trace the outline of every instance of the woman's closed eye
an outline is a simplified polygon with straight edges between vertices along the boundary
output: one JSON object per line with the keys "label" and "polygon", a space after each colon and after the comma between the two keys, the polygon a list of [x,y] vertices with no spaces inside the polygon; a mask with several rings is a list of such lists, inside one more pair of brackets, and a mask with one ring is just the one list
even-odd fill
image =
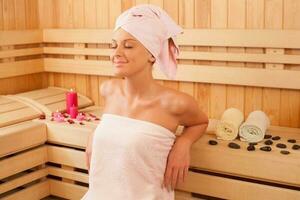
{"label": "woman's closed eye", "polygon": [[112,42],[110,46],[112,49],[116,49],[117,47],[121,45],[123,47],[127,49],[130,49],[134,47],[135,40],[131,39],[127,39],[122,41],[118,44],[114,39]]}

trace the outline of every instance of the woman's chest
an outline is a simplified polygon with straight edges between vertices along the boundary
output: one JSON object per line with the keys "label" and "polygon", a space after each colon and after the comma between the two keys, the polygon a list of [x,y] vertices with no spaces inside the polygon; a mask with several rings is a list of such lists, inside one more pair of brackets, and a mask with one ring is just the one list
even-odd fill
{"label": "woman's chest", "polygon": [[164,106],[162,106],[159,100],[151,101],[152,100],[146,101],[139,101],[129,102],[124,99],[120,98],[111,99],[110,101],[107,101],[103,111],[103,113],[109,113],[128,117],[132,118],[151,122],[162,126],[172,131],[172,132],[176,131],[176,129],[178,125],[178,118],[170,113]]}

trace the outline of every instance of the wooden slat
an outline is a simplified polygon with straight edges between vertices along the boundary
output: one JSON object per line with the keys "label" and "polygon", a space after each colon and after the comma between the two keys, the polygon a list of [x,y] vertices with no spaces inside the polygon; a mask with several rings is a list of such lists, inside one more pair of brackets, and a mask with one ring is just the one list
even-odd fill
{"label": "wooden slat", "polygon": [[54,167],[48,166],[50,167],[47,167],[49,174],[52,175],[59,177],[66,178],[72,180],[78,181],[80,182],[87,183],[89,182],[88,178],[88,174],[83,173],[74,171],[72,171],[60,168]]}
{"label": "wooden slat", "polygon": [[34,167],[43,164],[47,162],[47,146],[43,146],[17,155],[0,161],[0,179],[2,179],[15,174]]}
{"label": "wooden slat", "polygon": [[42,178],[46,177],[48,174],[48,169],[44,168],[27,174],[20,177],[16,178],[12,180],[1,184],[0,187],[0,194],[2,194],[6,192],[21,186],[31,182],[39,179]]}
{"label": "wooden slat", "polygon": [[258,29],[257,30],[253,29],[249,30],[231,29],[185,29],[184,34],[178,37],[178,45],[186,45],[197,46],[195,45],[204,46],[217,46],[240,47],[256,47],[267,48],[265,47],[274,48],[300,48],[300,31],[294,30],[270,30],[266,29],[262,30]]}
{"label": "wooden slat", "polygon": [[16,94],[18,96],[20,96],[30,98],[35,100],[38,99],[45,98],[58,95],[60,94],[64,94],[65,92],[66,91],[57,87],[50,87],[46,88],[37,90],[30,91]]}
{"label": "wooden slat", "polygon": [[43,63],[43,59],[36,59],[32,60],[27,60],[14,62],[4,63],[0,63],[0,78],[6,78],[10,77],[23,75],[36,73],[43,72],[44,70]]}
{"label": "wooden slat", "polygon": [[[230,53],[202,52],[198,52],[183,50],[182,49],[178,58],[181,59],[202,60],[223,61],[248,62],[276,63],[299,64],[300,62],[300,56],[296,55],[279,55],[275,56],[266,54],[244,53]],[[43,52],[47,54],[56,54],[79,55],[84,55],[105,56],[110,56],[112,51],[109,49],[84,48],[80,49],[61,47],[44,47]]]}
{"label": "wooden slat", "polygon": [[99,43],[111,43],[111,36],[112,30],[110,29],[76,29],[72,30],[68,29],[44,29],[43,32],[43,41],[47,43]]}
{"label": "wooden slat", "polygon": [[87,169],[86,165],[85,164],[85,152],[64,147],[58,147],[49,145],[48,148],[48,161],[65,165],[78,168]]}
{"label": "wooden slat", "polygon": [[41,47],[38,47],[36,48],[17,49],[4,51],[0,51],[0,59],[12,57],[24,56],[35,55],[43,54],[43,48]]}
{"label": "wooden slat", "polygon": [[42,35],[43,37],[43,31],[41,30],[29,30],[15,31],[10,30],[6,31],[1,31],[0,34],[0,46],[22,44],[41,43],[43,40]]}
{"label": "wooden slat", "polygon": [[186,192],[177,190],[175,192],[175,200],[200,200],[199,198],[195,198],[191,196],[193,195],[189,192]]}
{"label": "wooden slat", "polygon": [[2,128],[0,132],[0,158],[6,155],[7,155],[21,151],[45,143],[47,139],[46,125],[41,123],[29,121],[30,122],[26,122],[12,126],[6,127],[7,128]]}
{"label": "wooden slat", "polygon": [[49,189],[50,185],[48,180],[33,185],[29,187],[18,192],[12,194],[3,198],[3,200],[22,200],[26,199],[35,200],[42,199],[50,195],[50,191]]}
{"label": "wooden slat", "polygon": [[112,51],[110,50],[112,49],[106,49],[88,48],[75,48],[57,47],[45,47],[44,46],[43,51],[45,54],[58,54],[75,55],[88,55],[93,56],[91,55],[98,56],[107,56],[109,57]]}
{"label": "wooden slat", "polygon": [[69,199],[81,199],[86,192],[87,192],[88,188],[86,187],[72,184],[54,180],[48,180],[50,185],[50,194],[53,195],[64,198]]}
{"label": "wooden slat", "polygon": [[[184,29],[184,34],[178,36],[178,45],[203,46],[220,46],[243,47],[257,47],[282,48],[300,48],[300,32],[296,30],[251,30],[229,29],[224,30],[220,29]],[[112,29],[103,29],[99,30],[91,29],[87,30],[81,29],[77,30],[61,29],[44,29],[44,42],[61,42],[84,43],[111,43]]]}
{"label": "wooden slat", "polygon": [[26,107],[21,109],[20,109],[3,113],[0,114],[0,128],[6,126],[12,125],[18,123],[36,118],[42,113],[30,107]]}
{"label": "wooden slat", "polygon": [[3,113],[16,110],[21,109],[26,107],[27,106],[19,102],[12,102],[10,103],[9,103],[5,105],[0,105],[0,114]]}
{"label": "wooden slat", "polygon": [[198,60],[219,61],[229,61],[240,62],[269,63],[274,63],[295,64],[299,64],[300,62],[300,56],[298,55],[275,55],[277,56],[266,54],[244,53],[232,53],[226,52],[228,53],[206,52],[199,52],[185,51],[181,51],[179,57],[179,59],[187,59]]}
{"label": "wooden slat", "polygon": [[111,62],[107,61],[95,60],[75,60],[63,59],[49,58],[45,58],[44,61],[44,67],[46,72],[56,72],[71,73],[82,74],[98,75],[111,76],[113,75],[112,71]]}
{"label": "wooden slat", "polygon": [[277,187],[243,181],[221,177],[192,172],[189,172],[186,180],[188,181],[183,184],[181,184],[176,188],[185,191],[212,196],[224,199],[242,199],[246,200],[267,199],[277,200],[288,199],[299,199],[300,195],[299,191]]}
{"label": "wooden slat", "polygon": [[[176,80],[180,81],[195,82],[238,85],[253,86],[264,87],[294,89],[300,89],[300,71],[280,70],[274,70],[251,68],[230,67],[220,66],[192,65],[178,65]],[[64,59],[46,58],[44,63],[46,72],[55,72],[70,73],[87,74],[109,76],[113,76],[113,69],[110,61],[92,61],[88,60],[78,61]],[[161,80],[169,80],[159,71],[154,69],[154,78]]]}
{"label": "wooden slat", "polygon": [[7,98],[4,96],[0,96],[0,106],[4,106],[5,104],[9,104],[15,102],[11,99]]}

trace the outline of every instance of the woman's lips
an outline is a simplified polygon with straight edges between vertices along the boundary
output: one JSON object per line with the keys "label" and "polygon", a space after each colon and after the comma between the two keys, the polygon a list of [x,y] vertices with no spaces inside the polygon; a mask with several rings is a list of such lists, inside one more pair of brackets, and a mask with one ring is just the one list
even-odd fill
{"label": "woman's lips", "polygon": [[128,62],[120,61],[115,61],[113,62],[114,66],[118,67],[122,65],[127,63]]}

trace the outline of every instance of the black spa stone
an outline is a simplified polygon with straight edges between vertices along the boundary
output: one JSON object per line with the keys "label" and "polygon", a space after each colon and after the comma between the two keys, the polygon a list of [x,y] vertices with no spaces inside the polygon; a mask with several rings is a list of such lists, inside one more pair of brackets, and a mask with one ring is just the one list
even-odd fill
{"label": "black spa stone", "polygon": [[272,145],[273,143],[273,141],[271,140],[267,140],[263,143],[267,145]]}
{"label": "black spa stone", "polygon": [[295,145],[292,146],[292,149],[296,150],[300,149],[300,145],[295,144]]}
{"label": "black spa stone", "polygon": [[286,148],[287,146],[285,144],[279,143],[275,145],[277,146],[275,147],[282,148]]}
{"label": "black spa stone", "polygon": [[271,138],[273,139],[271,140],[276,140],[274,141],[279,140],[282,139],[278,136],[275,136]]}
{"label": "black spa stone", "polygon": [[255,146],[253,145],[249,145],[247,148],[248,151],[255,151]]}
{"label": "black spa stone", "polygon": [[288,139],[288,142],[291,143],[296,143],[296,140],[294,139]]}
{"label": "black spa stone", "polygon": [[264,146],[260,148],[260,150],[268,152],[269,152],[273,149],[269,146]]}
{"label": "black spa stone", "polygon": [[252,142],[250,143],[248,144],[250,145],[257,145],[257,142]]}
{"label": "black spa stone", "polygon": [[228,147],[235,149],[240,149],[240,145],[237,144],[233,142],[230,142],[228,145]]}
{"label": "black spa stone", "polygon": [[217,145],[219,143],[217,141],[213,140],[209,140],[209,144],[212,145]]}
{"label": "black spa stone", "polygon": [[285,155],[290,154],[290,152],[286,150],[281,150],[280,153]]}
{"label": "black spa stone", "polygon": [[264,137],[264,139],[268,139],[272,138],[272,135],[266,134]]}

